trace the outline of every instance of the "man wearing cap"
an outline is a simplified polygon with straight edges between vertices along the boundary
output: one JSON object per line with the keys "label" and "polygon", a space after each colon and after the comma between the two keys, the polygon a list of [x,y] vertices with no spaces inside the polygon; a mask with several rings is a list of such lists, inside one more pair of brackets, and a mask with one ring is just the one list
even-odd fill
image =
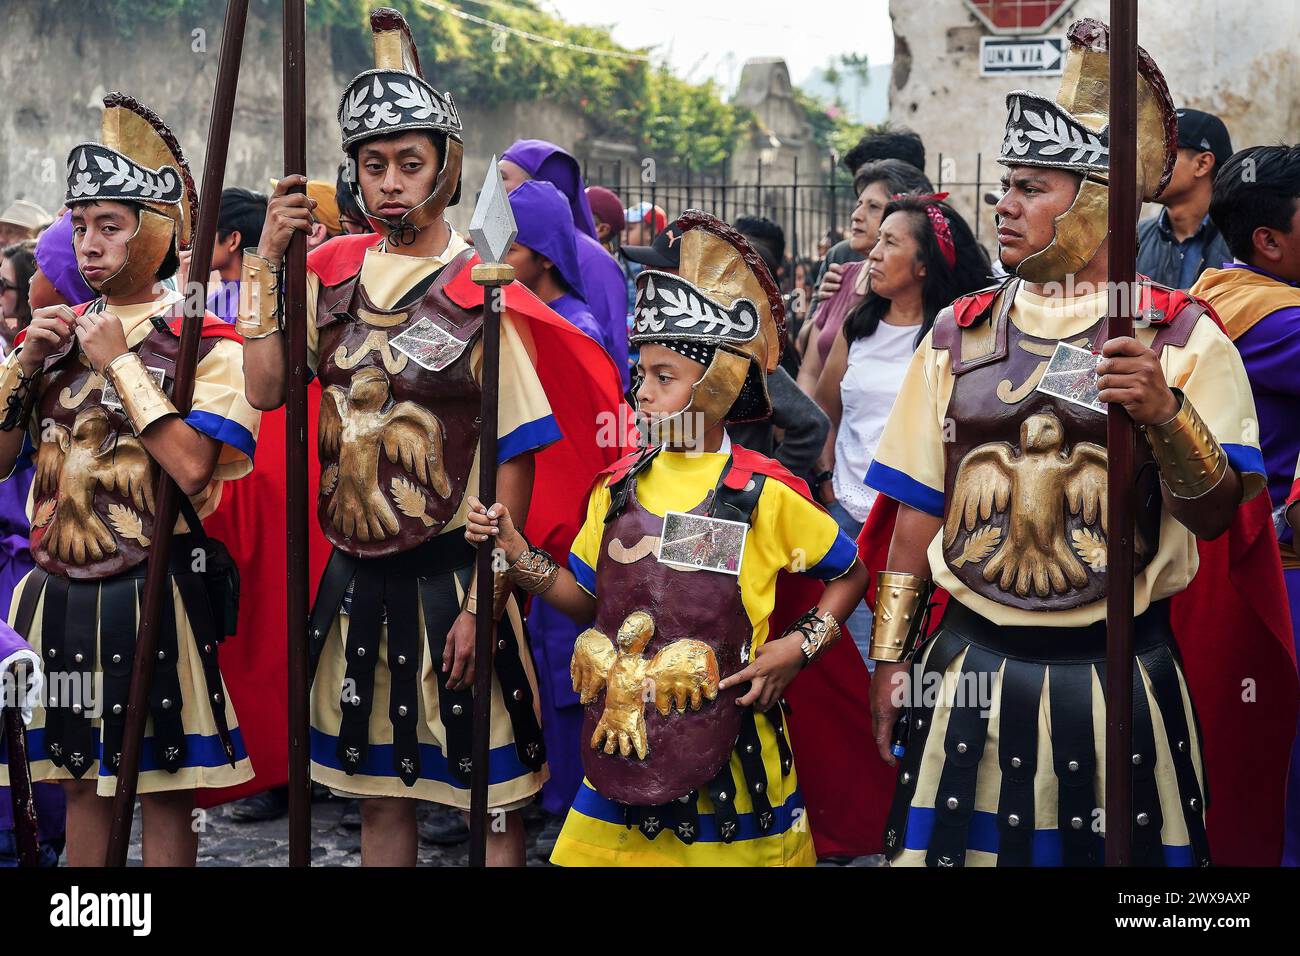
{"label": "man wearing cap", "polygon": [[1219,267],[1233,258],[1225,240],[1209,213],[1215,177],[1233,152],[1228,130],[1218,116],[1186,107],[1177,111],[1178,141],[1177,159],[1170,183],[1157,201],[1165,208],[1157,215],[1139,224],[1138,273],[1173,288],[1188,290],[1205,269]]}
{"label": "man wearing cap", "polygon": [[623,388],[629,384],[627,333],[626,280],[619,265],[599,241],[578,162],[573,156],[555,144],[542,140],[518,140],[503,153],[499,165],[506,189],[511,192],[528,179],[550,182],[568,201],[575,230],[578,265],[587,293],[586,300],[592,313],[605,332],[603,339],[620,373]]}
{"label": "man wearing cap", "polygon": [[0,215],[0,247],[36,237],[40,231],[51,223],[52,218],[41,206],[26,200],[15,200]]}
{"label": "man wearing cap", "polygon": [[631,262],[643,268],[652,268],[658,271],[676,273],[680,263],[680,242],[683,233],[679,222],[674,222],[654,236],[653,241],[647,245],[623,245],[622,250],[625,257]]}
{"label": "man wearing cap", "polygon": [[598,186],[588,186],[586,193],[596,229],[596,238],[612,254],[616,250],[615,240],[621,237],[626,225],[624,211],[619,198],[612,190]]}
{"label": "man wearing cap", "polygon": [[644,201],[624,210],[625,231],[623,238],[623,245],[649,245],[654,237],[665,229],[668,222],[665,211],[659,206]]}

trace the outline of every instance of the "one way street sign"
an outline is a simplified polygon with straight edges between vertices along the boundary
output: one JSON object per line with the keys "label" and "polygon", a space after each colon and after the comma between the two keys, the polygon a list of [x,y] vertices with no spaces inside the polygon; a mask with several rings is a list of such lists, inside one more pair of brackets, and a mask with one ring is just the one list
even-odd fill
{"label": "one way street sign", "polygon": [[980,37],[981,76],[1016,74],[1056,75],[1062,72],[1066,39],[1062,36],[1026,37]]}

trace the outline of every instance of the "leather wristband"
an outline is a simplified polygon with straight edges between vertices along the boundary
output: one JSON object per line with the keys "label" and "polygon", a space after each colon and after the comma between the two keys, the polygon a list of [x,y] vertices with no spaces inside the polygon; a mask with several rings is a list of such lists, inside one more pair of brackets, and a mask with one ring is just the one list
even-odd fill
{"label": "leather wristband", "polygon": [[244,339],[253,340],[265,338],[282,330],[281,318],[282,314],[280,295],[281,268],[251,250],[244,250],[241,268],[240,305],[236,325],[237,330]]}
{"label": "leather wristband", "polygon": [[131,424],[136,436],[140,435],[154,422],[169,415],[179,414],[177,410],[136,353],[126,352],[111,361],[104,370],[105,377],[110,380],[116,390],[124,412]]}
{"label": "leather wristband", "polygon": [[1229,466],[1227,455],[1181,390],[1173,389],[1180,402],[1179,410],[1172,419],[1159,425],[1145,426],[1143,431],[1152,450],[1162,481],[1174,496],[1181,499],[1197,499],[1211,492],[1226,476]]}
{"label": "leather wristband", "polygon": [[894,663],[910,660],[923,639],[928,618],[929,600],[934,588],[931,580],[912,573],[884,571],[879,574],[869,653],[871,660]]}
{"label": "leather wristband", "polygon": [[531,545],[511,564],[506,573],[512,582],[530,594],[539,595],[544,593],[553,585],[559,574],[559,566],[547,552]]}
{"label": "leather wristband", "polygon": [[[493,573],[493,621],[499,621],[504,615],[510,593],[510,583],[505,573]],[[478,576],[476,567],[474,571],[462,605],[462,610],[471,614],[477,615],[477,594]]]}
{"label": "leather wristband", "polygon": [[841,638],[842,630],[840,624],[831,613],[814,606],[797,620],[786,634],[798,633],[803,636],[801,647],[804,657],[803,666],[813,662]]}
{"label": "leather wristband", "polygon": [[0,365],[0,430],[10,431],[16,428],[25,428],[35,400],[34,384],[42,374],[39,370],[31,376],[26,375],[22,369],[19,359],[22,347],[18,346]]}

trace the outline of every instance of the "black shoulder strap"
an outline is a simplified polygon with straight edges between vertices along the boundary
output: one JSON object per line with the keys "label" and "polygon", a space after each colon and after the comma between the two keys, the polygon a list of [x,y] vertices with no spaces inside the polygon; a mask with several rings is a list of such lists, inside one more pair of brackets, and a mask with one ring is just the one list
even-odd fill
{"label": "black shoulder strap", "polygon": [[712,503],[709,510],[709,516],[749,524],[766,480],[766,475],[754,472],[744,486],[739,489],[733,489],[727,486],[725,482],[733,467],[733,459],[729,456],[715,488]]}

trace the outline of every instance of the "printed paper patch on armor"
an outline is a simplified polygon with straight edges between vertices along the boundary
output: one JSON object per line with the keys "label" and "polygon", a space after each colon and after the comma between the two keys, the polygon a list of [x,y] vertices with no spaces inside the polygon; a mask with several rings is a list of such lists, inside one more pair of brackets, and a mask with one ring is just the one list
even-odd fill
{"label": "printed paper patch on armor", "polygon": [[[112,381],[106,378],[102,389],[101,405],[120,413],[124,412],[123,405]],[[166,375],[165,370],[157,367],[147,366],[146,369],[161,390],[166,391],[164,385]]]}
{"label": "printed paper patch on armor", "polygon": [[1104,414],[1108,407],[1098,399],[1096,367],[1101,357],[1087,349],[1059,342],[1036,389],[1045,393]]}
{"label": "printed paper patch on armor", "polygon": [[449,366],[461,355],[468,343],[457,338],[436,325],[427,318],[423,318],[399,335],[390,340],[389,345],[407,356],[425,369],[432,371],[441,371]]}
{"label": "printed paper patch on armor", "polygon": [[691,570],[712,570],[735,575],[740,575],[748,523],[677,512],[669,512],[665,514],[659,546],[658,559],[665,564]]}

